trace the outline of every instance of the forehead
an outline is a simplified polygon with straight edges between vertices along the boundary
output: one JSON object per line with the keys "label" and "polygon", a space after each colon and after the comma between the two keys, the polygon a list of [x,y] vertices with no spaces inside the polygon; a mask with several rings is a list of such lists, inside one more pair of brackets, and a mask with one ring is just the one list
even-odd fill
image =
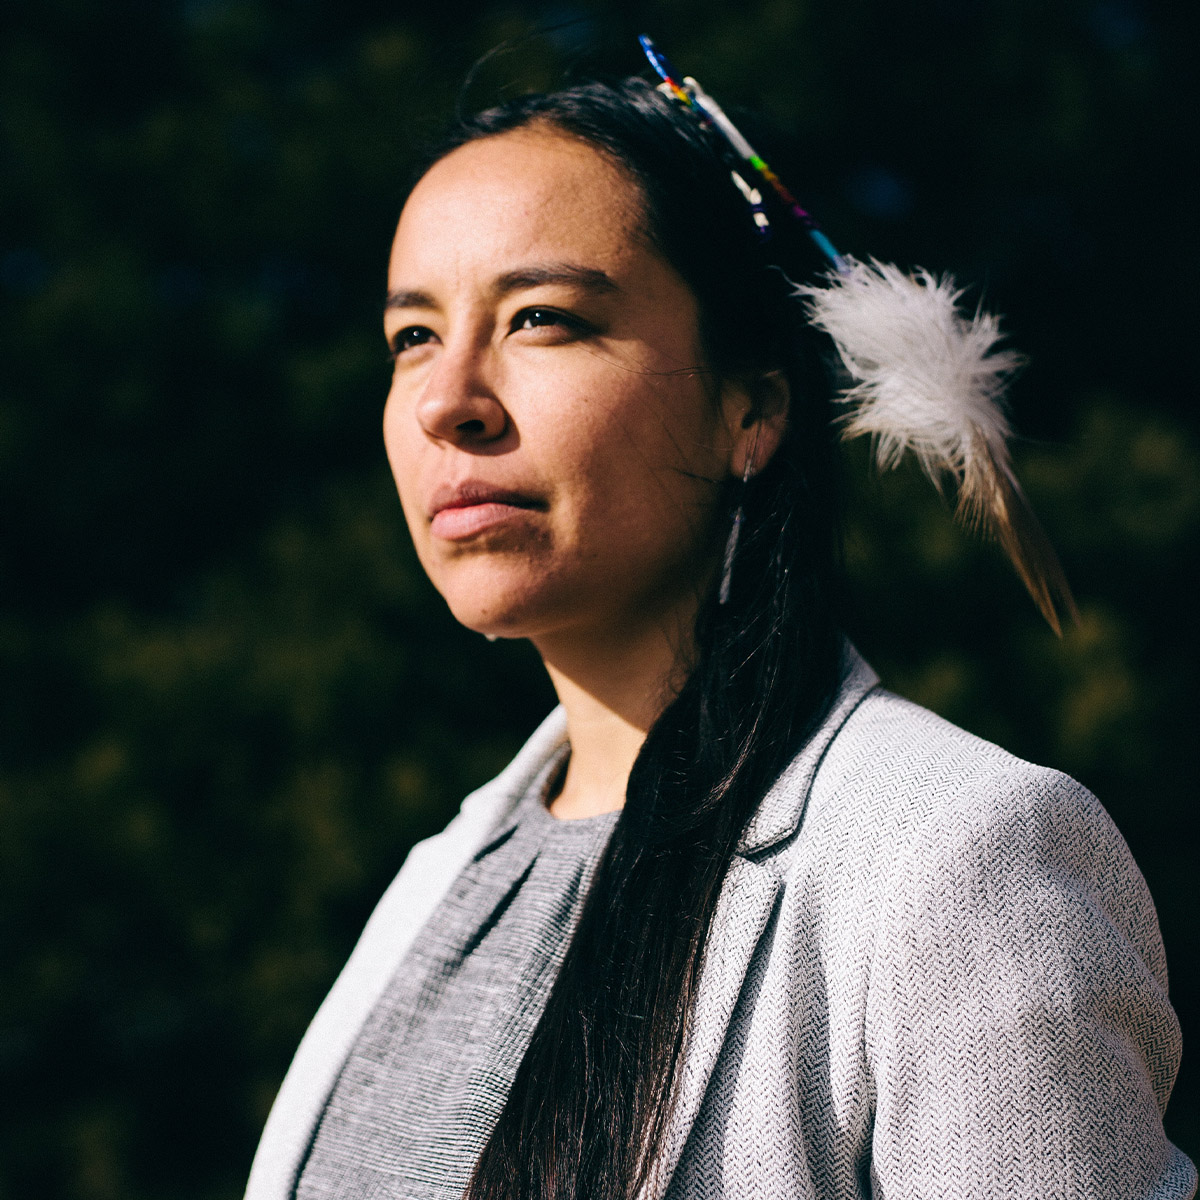
{"label": "forehead", "polygon": [[587,261],[606,271],[619,271],[650,248],[642,234],[642,194],[630,175],[612,159],[586,142],[549,129],[527,128],[468,143],[435,163],[416,185],[402,212],[391,256],[391,273],[436,273],[443,276],[490,271],[499,273],[514,262],[551,257],[566,261]]}

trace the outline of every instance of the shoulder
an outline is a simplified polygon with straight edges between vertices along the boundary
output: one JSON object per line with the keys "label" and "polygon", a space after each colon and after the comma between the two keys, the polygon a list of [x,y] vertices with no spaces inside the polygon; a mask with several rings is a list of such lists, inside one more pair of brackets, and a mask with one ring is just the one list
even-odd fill
{"label": "shoulder", "polygon": [[874,895],[880,920],[900,905],[968,905],[982,913],[1002,888],[1010,905],[1019,897],[1035,911],[1055,891],[1072,890],[1077,900],[1107,914],[1125,940],[1138,947],[1156,978],[1165,986],[1166,969],[1155,911],[1141,874],[1123,838],[1101,803],[1084,785],[1060,771],[1030,763],[879,687],[868,693],[831,739],[811,786],[794,855],[796,868],[835,852],[863,886],[858,896]]}
{"label": "shoulder", "polygon": [[1004,830],[1027,837],[1052,832],[1054,840],[1090,856],[1124,843],[1107,813],[1088,789],[1065,773],[1025,761],[915,704],[878,687],[867,694],[829,742],[806,799],[802,826],[811,838],[824,830],[857,831],[858,838],[893,861],[920,848],[974,842],[982,836],[999,838]]}
{"label": "shoulder", "polygon": [[1064,774],[1023,760],[995,745],[964,730],[923,707],[878,687],[865,696],[831,741],[813,784],[813,809],[834,796],[855,798],[856,805],[865,805],[880,819],[901,829],[939,815],[974,808],[990,809],[1000,798],[1068,793],[1090,797],[1085,788]]}
{"label": "shoulder", "polygon": [[1002,821],[1019,814],[1073,807],[1086,822],[1111,830],[1111,821],[1089,791],[1066,774],[1025,761],[921,707],[878,686],[866,692],[828,740],[806,793],[790,796],[790,802],[802,809],[801,841],[824,835],[854,834],[869,850],[894,856],[924,837],[953,836],[955,830]]}

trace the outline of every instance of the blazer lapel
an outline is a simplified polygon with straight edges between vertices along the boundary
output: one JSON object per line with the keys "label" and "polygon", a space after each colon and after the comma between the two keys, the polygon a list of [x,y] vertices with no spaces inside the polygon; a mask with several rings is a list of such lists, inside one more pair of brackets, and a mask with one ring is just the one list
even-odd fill
{"label": "blazer lapel", "polygon": [[772,862],[759,856],[795,833],[801,823],[809,790],[823,756],[843,724],[878,682],[878,678],[849,643],[845,644],[842,685],[823,723],[768,792],[743,833],[723,885],[709,935],[689,1036],[684,1049],[679,1086],[662,1153],[640,1200],[663,1196],[667,1191],[700,1108],[718,1056],[722,1050],[749,966],[773,914],[783,883]]}
{"label": "blazer lapel", "polygon": [[735,857],[731,862],[714,915],[687,1042],[685,1046],[678,1089],[661,1156],[644,1193],[645,1200],[665,1195],[701,1106],[707,1085],[722,1047],[752,957],[770,921],[782,883],[772,864]]}

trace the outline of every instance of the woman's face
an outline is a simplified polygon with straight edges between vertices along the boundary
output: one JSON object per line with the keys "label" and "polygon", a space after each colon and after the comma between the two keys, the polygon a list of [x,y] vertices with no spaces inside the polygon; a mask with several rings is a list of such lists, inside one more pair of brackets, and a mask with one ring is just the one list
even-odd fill
{"label": "woman's face", "polygon": [[641,193],[624,171],[587,144],[548,130],[528,128],[461,146],[434,165],[416,186],[402,213],[391,254],[385,330],[396,361],[383,424],[388,456],[420,561],[458,619],[479,632],[544,640],[633,638],[693,613],[698,591],[710,579],[721,541],[716,509],[720,483],[729,476],[741,409],[704,367],[694,296],[641,232]]}

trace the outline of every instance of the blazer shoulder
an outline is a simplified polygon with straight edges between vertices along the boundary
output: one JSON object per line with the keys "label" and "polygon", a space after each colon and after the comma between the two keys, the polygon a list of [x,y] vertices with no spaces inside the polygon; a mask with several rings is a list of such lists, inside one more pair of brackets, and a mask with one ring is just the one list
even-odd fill
{"label": "blazer shoulder", "polygon": [[890,818],[904,824],[931,820],[971,808],[992,812],[1012,805],[1052,803],[1065,797],[1107,821],[1107,815],[1086,787],[1060,771],[1025,761],[1000,747],[957,726],[925,708],[878,687],[859,704],[832,741],[815,779],[811,807],[815,813],[832,800],[854,807],[866,804],[881,821]]}
{"label": "blazer shoulder", "polygon": [[950,836],[952,827],[966,819],[985,823],[1004,820],[1004,813],[1023,806],[1052,807],[1061,802],[1075,805],[1117,837],[1107,814],[1087,789],[1064,773],[1030,763],[873,683],[835,714],[797,756],[765,798],[755,822],[770,829],[774,838],[760,838],[753,850],[770,855],[786,876],[792,864],[813,861],[818,850],[853,864],[868,858],[872,875],[886,862],[895,859],[923,832]]}
{"label": "blazer shoulder", "polygon": [[836,854],[878,898],[901,891],[922,890],[934,876],[960,874],[972,863],[999,865],[1021,859],[1042,875],[1073,879],[1075,888],[1113,916],[1125,935],[1140,947],[1153,972],[1165,983],[1166,971],[1156,914],[1145,881],[1116,825],[1099,800],[1084,785],[1063,772],[1026,761],[895,694],[875,688],[852,713],[826,751],[809,797],[794,860],[801,869]]}

